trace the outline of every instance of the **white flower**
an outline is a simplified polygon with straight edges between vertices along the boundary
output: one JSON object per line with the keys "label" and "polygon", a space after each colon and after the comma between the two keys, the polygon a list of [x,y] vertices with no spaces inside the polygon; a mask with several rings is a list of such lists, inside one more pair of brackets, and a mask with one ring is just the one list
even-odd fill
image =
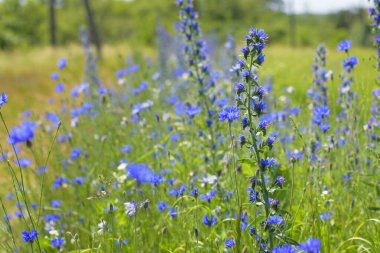
{"label": "white flower", "polygon": [[136,205],[134,203],[130,202],[128,202],[124,203],[124,204],[126,211],[125,211],[128,216],[133,216],[136,212]]}
{"label": "white flower", "polygon": [[289,93],[289,94],[294,92],[295,88],[292,86],[290,86],[286,88],[286,92]]}
{"label": "white flower", "polygon": [[127,177],[127,176],[125,173],[124,175],[118,176],[117,179],[118,183],[124,183],[126,181]]}
{"label": "white flower", "polygon": [[117,170],[125,170],[127,168],[128,164],[126,163],[121,163],[117,168]]}
{"label": "white flower", "polygon": [[218,178],[214,175],[205,175],[204,177],[200,179],[200,182],[203,184],[213,184],[217,182],[218,180]]}
{"label": "white flower", "polygon": [[122,86],[123,85],[126,83],[125,79],[121,78],[122,79],[118,79],[118,85]]}
{"label": "white flower", "polygon": [[98,225],[97,224],[98,229],[98,233],[99,235],[103,234],[103,233],[107,226],[107,222],[103,220],[102,219]]}

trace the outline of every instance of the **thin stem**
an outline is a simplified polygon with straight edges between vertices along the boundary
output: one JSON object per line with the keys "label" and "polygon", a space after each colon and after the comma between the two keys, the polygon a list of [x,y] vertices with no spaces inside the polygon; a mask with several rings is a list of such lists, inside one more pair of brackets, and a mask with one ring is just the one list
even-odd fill
{"label": "thin stem", "polygon": [[56,132],[50,147],[46,160],[43,166],[44,166],[43,169],[42,174],[40,195],[39,198],[39,208],[37,216],[37,227],[38,227],[40,215],[41,213],[41,209],[43,193],[45,177],[45,172],[44,170],[46,169],[48,161],[50,157],[52,149],[57,137],[59,130],[61,126],[61,122],[59,122]]}
{"label": "thin stem", "polygon": [[[37,230],[36,229],[35,223],[31,214],[27,200],[26,194],[25,192],[25,188],[22,170],[17,152],[14,145],[12,143],[12,146],[14,153],[15,154],[19,169],[21,178],[21,185],[22,187],[21,194],[25,203],[25,206],[32,225],[33,229]],[[2,114],[0,110],[0,117],[5,128],[8,136],[10,137],[10,133]],[[42,252],[42,249],[41,249],[38,237],[37,236],[36,241],[40,252]]]}
{"label": "thin stem", "polygon": [[232,151],[232,156],[234,175],[234,181],[236,192],[237,197],[236,200],[237,200],[238,214],[236,222],[236,235],[237,233],[236,240],[236,252],[241,252],[240,247],[241,232],[240,225],[242,208],[240,200],[240,197],[238,185],[238,179],[236,166],[236,162],[234,158],[235,156],[235,151],[234,138],[232,134],[231,126],[231,122],[229,122],[229,133],[231,141]]}

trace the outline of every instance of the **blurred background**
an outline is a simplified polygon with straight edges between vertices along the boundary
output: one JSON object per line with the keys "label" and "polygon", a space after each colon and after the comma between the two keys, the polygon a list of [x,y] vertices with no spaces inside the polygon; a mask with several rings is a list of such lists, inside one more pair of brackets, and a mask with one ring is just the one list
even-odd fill
{"label": "blurred background", "polygon": [[[0,50],[12,50],[22,48],[53,46],[63,46],[79,42],[79,26],[85,26],[91,31],[91,39],[98,49],[104,44],[110,44],[127,41],[131,44],[154,46],[158,25],[171,32],[175,31],[174,24],[178,19],[178,10],[175,4],[175,0],[0,0]],[[293,46],[310,46],[314,47],[320,42],[324,42],[328,45],[335,45],[338,41],[350,37],[356,45],[367,46],[371,44],[369,23],[366,8],[369,4],[367,0],[257,0],[197,0],[195,4],[201,18],[200,22],[205,34],[211,34],[220,40],[224,40],[228,34],[237,37],[246,32],[248,26],[263,27],[271,37],[271,43],[281,44]]]}
{"label": "blurred background", "polygon": [[[116,72],[127,65],[145,63],[145,67],[158,66],[152,63],[166,61],[168,51],[177,56],[181,54],[181,42],[176,31],[179,18],[176,0],[0,0],[0,89],[8,94],[12,103],[5,112],[10,118],[29,109],[44,110],[48,100],[54,107],[53,101],[59,99],[55,91],[56,81],[51,80],[50,75],[57,70],[57,60],[63,57],[68,60],[68,67],[59,81],[64,82],[68,89],[86,80],[85,75],[86,54],[81,44],[80,31],[83,27],[88,32],[91,42],[91,48],[98,57],[98,75],[104,86],[117,86]],[[343,39],[350,39],[353,43],[352,53],[359,58],[362,77],[371,76],[367,73],[374,70],[374,63],[370,61],[375,53],[367,9],[370,4],[367,0],[203,0],[195,0],[195,7],[200,17],[199,20],[208,48],[209,55],[216,67],[230,58],[225,69],[229,69],[233,59],[225,52],[236,46],[236,54],[241,45],[243,36],[247,33],[249,27],[262,28],[270,35],[269,46],[266,52],[266,60],[270,65],[262,70],[262,76],[274,78],[274,87],[278,90],[288,86],[298,87],[297,94],[300,104],[307,99],[306,89],[312,82],[312,68],[314,51],[320,43],[325,43],[328,49],[328,68],[339,71],[344,54],[337,52],[336,44]],[[364,85],[358,85],[362,93],[369,94],[371,89]]]}

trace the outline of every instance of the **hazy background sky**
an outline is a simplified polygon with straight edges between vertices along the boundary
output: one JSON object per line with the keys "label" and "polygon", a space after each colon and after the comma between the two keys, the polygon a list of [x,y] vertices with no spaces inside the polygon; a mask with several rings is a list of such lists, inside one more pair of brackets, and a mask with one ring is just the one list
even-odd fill
{"label": "hazy background sky", "polygon": [[348,10],[353,8],[362,7],[366,8],[372,4],[372,0],[370,3],[368,0],[284,0],[286,7],[288,13],[291,7],[291,3],[293,5],[293,9],[297,13],[306,13],[304,12],[313,13],[327,13],[342,10]]}

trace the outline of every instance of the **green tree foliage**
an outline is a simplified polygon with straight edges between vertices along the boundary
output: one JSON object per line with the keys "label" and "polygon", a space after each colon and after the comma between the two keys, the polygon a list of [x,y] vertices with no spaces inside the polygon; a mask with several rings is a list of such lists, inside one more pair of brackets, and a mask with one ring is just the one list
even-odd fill
{"label": "green tree foliage", "polygon": [[[111,43],[126,40],[133,44],[146,45],[153,45],[155,41],[156,28],[159,23],[172,33],[178,17],[178,11],[175,5],[175,0],[97,0],[91,2],[99,32],[101,40],[105,43]],[[271,35],[270,42],[283,43],[289,43],[289,35],[288,16],[282,11],[283,7],[282,0],[195,0],[201,18],[200,22],[206,33],[214,33],[223,41],[228,33],[240,38],[244,33],[246,27],[253,24],[257,27],[263,27]],[[8,49],[32,46],[48,45],[50,41],[49,32],[49,23],[48,0],[1,0],[0,5],[0,49]],[[355,10],[321,16],[315,15],[297,15],[297,45],[314,46],[323,40],[328,44],[334,44],[341,39],[351,36],[355,43],[368,44],[368,30],[365,10]],[[78,42],[79,27],[87,24],[86,11],[79,0],[56,0],[57,41],[58,45]]]}

